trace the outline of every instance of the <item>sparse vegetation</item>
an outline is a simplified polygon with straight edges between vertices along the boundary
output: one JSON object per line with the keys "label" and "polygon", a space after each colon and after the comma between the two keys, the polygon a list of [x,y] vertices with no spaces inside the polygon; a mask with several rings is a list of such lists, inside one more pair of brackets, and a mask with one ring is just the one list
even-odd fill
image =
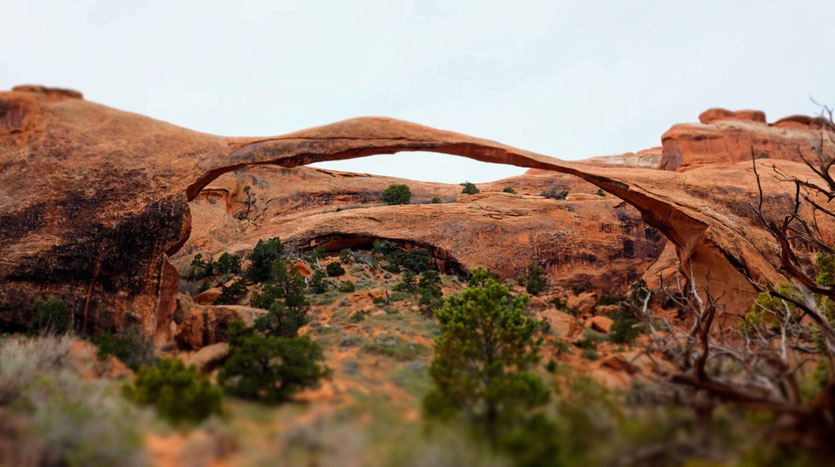
{"label": "sparse vegetation", "polygon": [[246,207],[246,211],[240,214],[238,217],[241,220],[248,219],[252,207],[256,204],[257,200],[255,195],[252,191],[250,186],[244,186],[244,191],[245,197],[244,204]]}
{"label": "sparse vegetation", "polygon": [[332,262],[327,265],[326,270],[328,277],[335,277],[340,276],[345,274],[345,270],[339,262]]}
{"label": "sparse vegetation", "polygon": [[559,191],[555,188],[551,188],[550,190],[547,190],[540,193],[540,196],[556,200],[565,200],[570,192],[566,190]]}
{"label": "sparse vegetation", "polygon": [[505,187],[503,190],[503,192],[512,194],[516,194],[517,193],[516,190],[511,187]]}
{"label": "sparse vegetation", "polygon": [[606,195],[604,191],[602,189],[598,188],[597,192],[596,190],[596,195],[602,197],[604,197]]}
{"label": "sparse vegetation", "polygon": [[408,186],[404,184],[392,184],[384,190],[382,198],[385,203],[389,205],[394,205],[409,204],[412,195]]}
{"label": "sparse vegetation", "polygon": [[435,196],[431,198],[430,203],[433,204],[441,204],[442,201],[440,197]]}
{"label": "sparse vegetation", "polygon": [[187,269],[185,277],[194,280],[201,279],[213,275],[213,265],[210,259],[209,261],[204,260],[202,254],[196,254]]}
{"label": "sparse vegetation", "polygon": [[327,282],[325,282],[326,274],[323,270],[317,268],[313,272],[308,282],[308,286],[311,291],[316,294],[320,294],[328,291]]}
{"label": "sparse vegetation", "polygon": [[338,290],[342,293],[351,293],[355,291],[355,286],[354,282],[350,281],[343,281]]}
{"label": "sparse vegetation", "polygon": [[528,265],[525,282],[526,291],[532,295],[537,295],[543,291],[548,286],[548,281],[545,269],[540,264],[532,262]]}
{"label": "sparse vegetation", "polygon": [[156,362],[151,343],[144,340],[139,334],[135,327],[129,327],[122,335],[118,335],[108,332],[103,334],[94,340],[98,350],[98,357],[101,361],[109,355],[113,355],[133,370],[137,370],[142,365],[150,365]]}

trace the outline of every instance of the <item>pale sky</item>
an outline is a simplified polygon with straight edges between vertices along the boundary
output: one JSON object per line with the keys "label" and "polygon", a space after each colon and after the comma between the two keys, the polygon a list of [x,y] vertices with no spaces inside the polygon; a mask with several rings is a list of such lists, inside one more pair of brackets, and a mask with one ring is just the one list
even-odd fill
{"label": "pale sky", "polygon": [[[770,121],[791,114],[816,112],[808,97],[835,105],[835,25],[835,1],[623,1],[355,1],[117,1],[3,1],[0,39],[0,90],[26,83],[75,88],[88,99],[204,132],[240,136],[274,135],[357,116],[374,115],[388,116],[490,139],[564,159],[620,153],[660,145],[660,135],[675,122],[696,121],[698,113],[712,106],[763,109]],[[420,154],[381,156],[322,164],[331,168],[442,182],[487,181],[521,173],[521,168],[481,163],[448,155]]]}

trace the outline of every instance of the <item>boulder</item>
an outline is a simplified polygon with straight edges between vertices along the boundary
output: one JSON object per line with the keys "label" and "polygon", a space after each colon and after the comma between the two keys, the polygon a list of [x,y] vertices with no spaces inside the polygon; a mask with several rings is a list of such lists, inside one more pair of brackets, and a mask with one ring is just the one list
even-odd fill
{"label": "boulder", "polygon": [[610,318],[603,316],[594,316],[587,319],[584,325],[585,328],[590,329],[602,333],[608,333],[611,329],[613,322]]}
{"label": "boulder", "polygon": [[193,297],[193,303],[200,305],[209,305],[214,303],[222,294],[223,287],[213,287],[204,291]]}
{"label": "boulder", "polygon": [[566,305],[570,310],[575,308],[579,310],[581,314],[594,314],[595,309],[599,300],[597,294],[592,292],[585,292],[575,296],[570,296],[567,300]]}
{"label": "boulder", "polygon": [[226,330],[233,321],[239,318],[248,326],[252,326],[257,318],[266,314],[267,310],[245,306],[231,305],[214,306],[210,305],[194,305],[188,310],[181,325],[177,327],[176,342],[181,349],[199,349],[208,345],[227,341]]}
{"label": "boulder", "polygon": [[731,120],[748,121],[766,124],[766,117],[764,112],[756,110],[747,110],[731,111],[720,108],[712,108],[702,112],[699,116],[699,121],[704,124],[712,123],[712,122],[720,120]]}
{"label": "boulder", "polygon": [[201,373],[207,373],[221,365],[228,356],[229,352],[229,344],[226,342],[218,342],[220,343],[211,344],[201,348],[189,357],[187,363],[190,365],[195,365]]}

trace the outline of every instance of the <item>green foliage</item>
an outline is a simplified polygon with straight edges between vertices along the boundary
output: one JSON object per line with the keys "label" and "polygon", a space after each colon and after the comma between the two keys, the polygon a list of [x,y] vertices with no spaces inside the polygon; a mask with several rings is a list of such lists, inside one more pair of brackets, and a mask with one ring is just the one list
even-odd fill
{"label": "green foliage", "polygon": [[268,313],[256,319],[254,325],[254,329],[268,336],[285,337],[293,337],[298,334],[298,330],[308,322],[308,317],[306,312],[297,312],[289,309],[283,301],[274,301],[268,309]]}
{"label": "green foliage", "polygon": [[616,343],[628,343],[633,341],[645,330],[639,320],[626,308],[622,308],[609,317],[614,320],[608,337],[611,342]]}
{"label": "green foliage", "polygon": [[247,292],[246,283],[244,279],[240,278],[223,288],[220,296],[215,300],[214,304],[223,304],[230,305],[237,304]]}
{"label": "green foliage", "polygon": [[433,312],[442,307],[444,302],[442,298],[443,294],[441,288],[437,285],[440,281],[440,275],[435,271],[429,270],[422,273],[419,281],[417,292],[419,297],[418,304]]}
{"label": "green foliage", "polygon": [[516,194],[517,192],[511,187],[505,187],[503,190],[503,192],[512,194]]}
{"label": "green foliage", "polygon": [[476,185],[470,182],[465,182],[460,185],[464,187],[461,193],[471,195],[479,193],[480,191],[476,186]]}
{"label": "green foliage", "polygon": [[196,254],[187,269],[186,277],[193,280],[199,279],[213,275],[213,262],[204,260],[202,254]]}
{"label": "green foliage", "polygon": [[532,295],[537,295],[543,291],[548,285],[548,281],[545,269],[540,265],[532,261],[528,266],[525,282],[525,286],[528,293]]}
{"label": "green foliage", "polygon": [[818,252],[816,258],[816,265],[818,270],[818,274],[816,280],[817,284],[823,286],[831,286],[835,285],[835,255],[832,255],[825,252]]}
{"label": "green foliage", "polygon": [[326,270],[328,277],[336,277],[345,274],[345,270],[339,262],[332,262],[327,265]]}
{"label": "green foliage", "polygon": [[340,262],[343,264],[349,264],[353,263],[355,258],[353,253],[349,248],[348,250],[347,248],[340,251],[339,256]]}
{"label": "green foliage", "polygon": [[244,188],[244,192],[246,197],[244,201],[244,205],[246,206],[246,210],[244,213],[240,213],[238,216],[239,220],[247,219],[253,206],[256,204],[256,198],[255,194],[251,191],[251,187],[247,185]]}
{"label": "green foliage", "polygon": [[760,158],[770,158],[769,154],[766,152],[762,152],[759,157]]}
{"label": "green foliage", "polygon": [[389,253],[395,250],[396,244],[392,241],[382,239],[384,240],[374,240],[372,247],[372,252],[375,254],[380,254],[384,255]]}
{"label": "green foliage", "polygon": [[550,188],[552,189],[541,192],[540,196],[557,200],[565,200],[569,193],[567,190],[559,191],[555,188]]}
{"label": "green foliage", "polygon": [[311,264],[317,263],[315,261],[325,258],[326,252],[324,245],[318,245],[318,246],[302,254],[302,258],[307,262]]}
{"label": "green foliage", "polygon": [[65,334],[70,328],[72,324],[72,316],[68,306],[63,300],[53,296],[47,297],[36,297],[33,306],[33,325],[35,330],[42,333]]}
{"label": "green foliage", "polygon": [[431,198],[431,204],[441,204],[442,201],[441,201],[440,197],[435,196]]}
{"label": "green foliage", "polygon": [[269,280],[274,263],[280,259],[284,252],[284,248],[279,237],[275,237],[268,240],[259,240],[253,250],[248,257],[251,262],[250,268],[247,272],[248,277],[254,282],[259,283]]}
{"label": "green foliage", "polygon": [[584,349],[596,349],[598,344],[606,340],[606,335],[603,334],[590,329],[585,329],[580,340],[576,342],[577,346]]}
{"label": "green foliage", "polygon": [[595,361],[599,359],[599,355],[597,352],[596,348],[586,348],[580,353],[581,357],[587,360],[591,361]]}
{"label": "green foliage", "polygon": [[[780,326],[788,311],[791,316],[796,316],[796,306],[789,302],[771,296],[770,292],[763,292],[758,295],[749,312],[745,314],[739,325],[740,332],[745,336],[754,337],[761,333],[766,334],[779,332]],[[776,285],[774,290],[784,295],[794,298],[800,298],[800,292],[790,283],[784,282]],[[824,271],[823,267],[819,271]]]}
{"label": "green foliage", "polygon": [[541,323],[533,318],[527,310],[528,296],[513,297],[505,286],[490,277],[484,268],[476,268],[471,285],[461,293],[448,298],[443,308],[436,313],[441,333],[434,343],[435,357],[428,372],[436,385],[424,398],[425,413],[432,417],[447,418],[462,414],[476,428],[483,432],[494,445],[513,428],[526,421],[530,410],[545,404],[550,396],[544,383],[532,370],[538,363],[542,339],[536,335]]}
{"label": "green foliage", "polygon": [[236,255],[225,252],[219,257],[219,259],[213,263],[213,269],[220,274],[236,274],[241,272],[241,258]]}
{"label": "green foliage", "polygon": [[313,272],[308,282],[308,286],[311,291],[316,294],[326,293],[328,289],[328,285],[325,281],[326,273],[322,270],[317,268]]}
{"label": "green foliage", "polygon": [[222,391],[210,383],[207,377],[199,375],[194,366],[186,367],[182,360],[175,358],[164,358],[155,366],[141,366],[133,383],[124,386],[124,393],[127,398],[141,405],[149,405],[154,406],[158,414],[174,424],[194,423],[203,420],[213,414],[221,414]]}
{"label": "green foliage", "polygon": [[616,305],[620,304],[626,300],[625,296],[614,295],[602,294],[598,301],[598,305],[606,306],[611,305]]}
{"label": "green foliage", "polygon": [[351,281],[345,281],[340,285],[338,290],[342,293],[351,293],[355,291],[355,284]]}
{"label": "green foliage", "polygon": [[242,397],[269,403],[276,403],[286,401],[295,393],[306,388],[317,386],[320,379],[328,375],[328,369],[321,363],[324,359],[321,347],[307,337],[296,337],[288,338],[265,336],[256,333],[251,329],[247,329],[241,320],[236,320],[227,331],[227,335],[230,339],[230,355],[219,372],[218,381],[229,393]]}
{"label": "green foliage", "polygon": [[386,204],[391,205],[409,204],[411,197],[411,192],[408,186],[404,184],[392,184],[383,191],[382,199]]}
{"label": "green foliage", "polygon": [[606,195],[604,191],[603,190],[599,188],[596,192],[596,195],[602,197],[604,197]]}
{"label": "green foliage", "polygon": [[211,284],[207,281],[206,280],[202,281],[198,289],[198,294],[203,292],[211,288]]}
{"label": "green foliage", "polygon": [[407,251],[397,250],[393,250],[386,254],[385,258],[391,266],[396,266],[398,271],[400,267],[410,270],[416,274],[419,274],[425,271],[435,269],[432,257],[428,250],[424,248],[413,248]]}
{"label": "green foliage", "polygon": [[122,336],[116,335],[108,332],[98,337],[94,342],[98,349],[97,355],[100,360],[105,359],[108,355],[112,355],[117,358],[135,371],[142,365],[148,365],[152,364],[157,360],[154,356],[152,344],[141,337],[135,327],[129,327]]}
{"label": "green foliage", "polygon": [[395,286],[395,290],[407,292],[411,293],[416,290],[416,276],[414,272],[410,269],[406,269],[403,274],[402,281]]}

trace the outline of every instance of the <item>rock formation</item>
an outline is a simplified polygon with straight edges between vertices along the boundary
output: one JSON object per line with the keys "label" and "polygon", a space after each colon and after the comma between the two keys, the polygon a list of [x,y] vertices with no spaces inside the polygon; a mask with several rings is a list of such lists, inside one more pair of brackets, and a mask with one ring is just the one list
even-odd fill
{"label": "rock formation", "polygon": [[[716,290],[728,290],[728,303],[747,303],[753,291],[747,279],[769,282],[781,279],[773,264],[769,239],[751,217],[746,203],[757,190],[747,161],[735,165],[733,156],[722,166],[706,166],[682,172],[565,162],[491,141],[386,118],[358,118],[275,137],[227,138],[205,134],[83,100],[78,92],[28,86],[0,93],[0,318],[4,324],[26,324],[34,296],[57,295],[73,308],[76,328],[92,333],[135,325],[143,335],[170,342],[169,325],[176,309],[177,271],[166,258],[178,251],[190,235],[189,201],[221,174],[249,165],[272,164],[290,168],[315,162],[402,151],[443,152],[485,161],[560,172],[582,178],[634,206],[648,224],[662,231],[674,244],[684,271]],[[769,135],[772,146],[763,146],[770,153],[785,149],[786,157],[768,161],[788,173],[811,177],[812,173],[792,157],[788,149],[810,144],[809,131],[766,126],[760,123],[721,120],[694,129],[710,135],[724,129],[729,134]],[[699,166],[699,159],[683,161],[689,147],[717,152],[713,139],[683,137],[688,127],[672,128],[663,138],[666,166]],[[793,187],[763,170],[769,206],[784,206]],[[741,154],[751,149],[740,142]]]}

